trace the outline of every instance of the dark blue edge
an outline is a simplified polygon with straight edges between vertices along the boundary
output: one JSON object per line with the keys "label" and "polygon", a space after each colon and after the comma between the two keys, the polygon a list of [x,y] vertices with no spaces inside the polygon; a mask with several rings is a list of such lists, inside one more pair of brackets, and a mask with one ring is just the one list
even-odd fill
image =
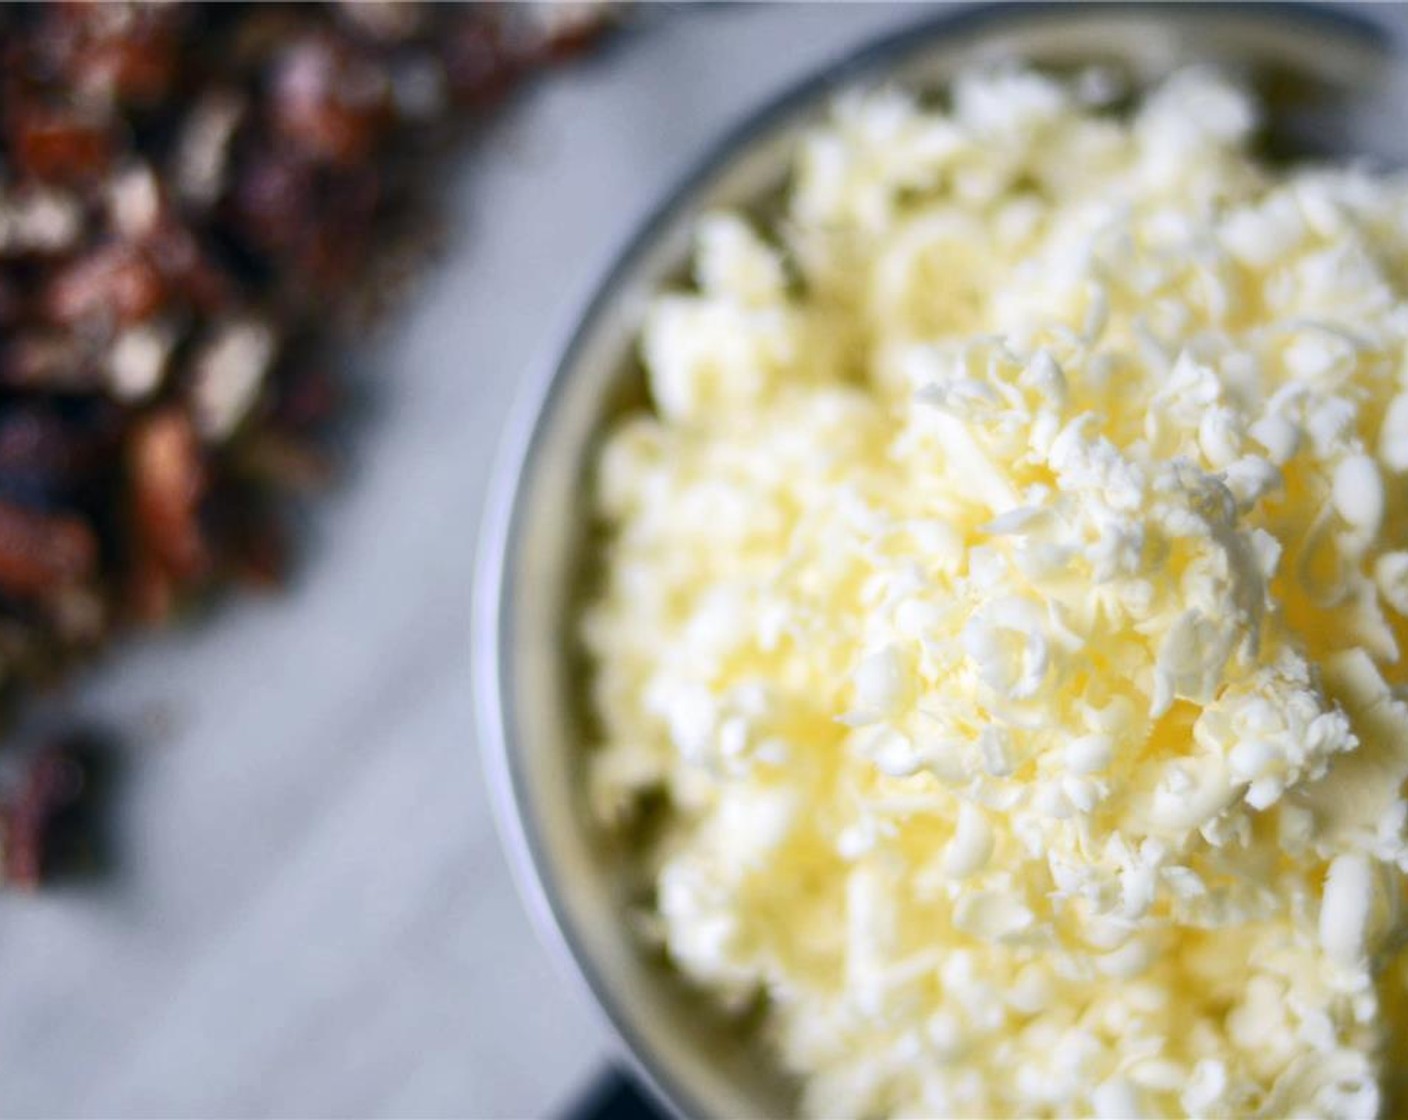
{"label": "dark blue edge", "polygon": [[[503,446],[491,478],[513,477],[513,494],[506,503],[489,503],[480,540],[502,540],[502,550],[482,562],[495,565],[498,594],[492,612],[495,657],[505,646],[507,619],[503,606],[514,598],[514,567],[505,561],[519,550],[524,484],[563,381],[605,305],[615,297],[619,283],[659,233],[734,153],[835,91],[928,45],[935,38],[1037,16],[1049,18],[1083,5],[1046,0],[1020,1],[941,10],[849,51],[787,87],[713,141],[701,158],[671,186],[597,280],[561,355],[548,366],[546,376],[523,390],[516,405],[531,402],[533,421],[525,432],[507,432],[512,441]],[[520,830],[531,857],[534,881],[519,885],[541,899],[580,976],[625,1047],[632,1069],[674,1114],[703,1117],[709,1113],[680,1086],[648,1062],[651,1053],[580,946],[574,928],[559,901],[554,878],[535,821],[521,809],[529,803],[515,745],[517,739],[511,681],[501,661],[492,676],[497,694],[493,698]],[[1359,12],[1317,2],[1262,3],[1208,1],[1194,5],[1200,13],[1234,13],[1272,19],[1283,17],[1380,46],[1388,38],[1384,26]],[[1112,11],[1150,13],[1186,11],[1191,5],[1171,0],[1146,3],[1108,4]]]}

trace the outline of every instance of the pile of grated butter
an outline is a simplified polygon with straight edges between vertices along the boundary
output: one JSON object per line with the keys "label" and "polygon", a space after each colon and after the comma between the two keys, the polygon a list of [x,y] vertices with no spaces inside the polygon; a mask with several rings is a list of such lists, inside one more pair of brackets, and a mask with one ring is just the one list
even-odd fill
{"label": "pile of grated butter", "polygon": [[944,110],[894,90],[849,97],[799,146],[785,219],[766,232],[730,213],[699,225],[695,291],[658,296],[641,341],[655,411],[622,420],[599,455],[596,502],[608,531],[603,585],[582,619],[603,741],[594,754],[592,799],[599,816],[624,828],[645,794],[664,793],[670,825],[649,858],[656,889],[652,926],[680,970],[728,1004],[766,995],[768,1032],[812,1115],[1373,1117],[1386,1109],[1407,1036],[1408,702],[1408,179],[1337,167],[1271,171],[1248,154],[1256,109],[1242,91],[1205,72],[1179,73],[1121,117],[1082,97],[1091,84],[1005,70],[959,79]]}

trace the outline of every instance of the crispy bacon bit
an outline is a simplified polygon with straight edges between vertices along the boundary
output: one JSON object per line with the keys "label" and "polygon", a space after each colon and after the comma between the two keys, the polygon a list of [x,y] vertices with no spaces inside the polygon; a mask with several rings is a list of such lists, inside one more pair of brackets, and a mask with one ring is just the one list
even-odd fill
{"label": "crispy bacon bit", "polygon": [[509,87],[515,62],[504,50],[501,41],[502,29],[495,25],[480,23],[467,23],[449,36],[443,46],[445,70],[453,97],[470,104],[481,105],[494,101]]}
{"label": "crispy bacon bit", "polygon": [[0,590],[17,598],[40,597],[91,578],[95,568],[97,548],[95,536],[86,524],[76,517],[48,515],[29,511],[5,502],[0,502]]}
{"label": "crispy bacon bit", "polygon": [[108,122],[76,110],[36,106],[15,112],[11,120],[9,151],[21,172],[44,181],[67,182],[97,177],[109,167],[116,145]]}
{"label": "crispy bacon bit", "polygon": [[181,4],[159,4],[130,8],[130,19],[115,21],[111,31],[97,26],[97,21],[78,21],[80,27],[92,26],[97,33],[84,36],[75,44],[69,71],[73,79],[85,92],[142,107],[154,105],[169,93],[178,72],[179,26],[185,19]]}
{"label": "crispy bacon bit", "polygon": [[162,276],[153,263],[139,250],[128,244],[113,244],[96,250],[87,256],[76,259],[54,275],[44,292],[43,305],[47,317],[58,324],[73,325],[86,318],[101,317],[122,324],[130,324],[150,317],[163,305],[165,294]]}
{"label": "crispy bacon bit", "polygon": [[33,889],[39,885],[46,870],[46,841],[55,817],[78,801],[85,784],[84,771],[75,753],[61,744],[52,744],[40,749],[31,761],[19,788],[11,798],[0,803],[0,861],[6,883],[25,889]]}
{"label": "crispy bacon bit", "polygon": [[206,472],[194,426],[189,416],[178,407],[168,407],[141,420],[134,428],[128,440],[137,585],[141,590],[138,612],[146,618],[161,619],[169,613],[175,588],[205,574],[210,560],[198,522],[199,505],[207,484]]}
{"label": "crispy bacon bit", "polygon": [[96,381],[92,349],[87,340],[72,332],[40,328],[24,333],[18,333],[6,340],[0,340],[0,383],[10,388],[46,391],[79,391],[91,389]]}
{"label": "crispy bacon bit", "polygon": [[[322,432],[340,397],[331,341],[403,275],[437,157],[456,129],[568,41],[575,46],[600,20],[553,22],[535,17],[537,5],[431,5],[359,0],[346,4],[61,3],[9,6],[0,16],[0,527],[0,677],[17,696],[96,650],[122,624],[163,622],[185,601],[232,580],[276,585],[285,567],[287,496],[325,485],[333,462]],[[0,879],[33,884],[42,871],[45,822],[65,787],[59,762],[38,762],[18,795],[8,796],[0,757]]]}
{"label": "crispy bacon bit", "polygon": [[277,65],[269,111],[274,131],[310,158],[349,165],[367,158],[391,118],[390,85],[387,71],[357,50],[355,45],[320,36],[307,39],[291,47]]}

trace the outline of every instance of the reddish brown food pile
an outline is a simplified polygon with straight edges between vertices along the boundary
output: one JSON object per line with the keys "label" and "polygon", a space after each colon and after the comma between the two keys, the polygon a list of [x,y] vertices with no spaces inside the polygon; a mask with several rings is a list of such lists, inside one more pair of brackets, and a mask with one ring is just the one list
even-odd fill
{"label": "reddish brown food pile", "polygon": [[[323,346],[328,328],[372,288],[384,251],[414,212],[425,168],[464,124],[496,102],[525,72],[573,52],[597,31],[596,11],[549,5],[451,6],[361,2],[302,6],[49,4],[0,8],[0,679],[10,701],[58,675],[126,624],[161,625],[192,595],[233,580],[273,581],[281,571],[280,497],[323,475],[318,436],[337,395]],[[72,799],[76,778],[53,750],[44,750],[0,797],[0,865],[11,882],[34,882],[43,867],[40,837],[53,808]]]}

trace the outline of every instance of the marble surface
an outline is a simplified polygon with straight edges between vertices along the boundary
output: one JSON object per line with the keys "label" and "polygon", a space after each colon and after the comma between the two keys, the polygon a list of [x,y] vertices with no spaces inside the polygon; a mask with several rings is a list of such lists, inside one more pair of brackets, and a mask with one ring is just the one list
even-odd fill
{"label": "marble surface", "polygon": [[871,35],[921,16],[914,8],[835,6],[654,11],[602,56],[546,81],[511,106],[448,185],[449,249],[391,328],[358,357],[379,385],[379,404],[350,441],[351,474],[310,522],[311,544],[296,587],[282,597],[238,600],[192,631],[126,648],[63,702],[124,732],[130,743],[114,806],[115,874],[36,897],[0,897],[0,1114],[19,1116],[538,1116],[561,1107],[604,1059],[610,1042],[593,1014],[539,946],[519,905],[491,825],[475,749],[469,683],[469,578],[484,483],[499,427],[520,376],[561,334],[614,249],[699,150],[764,96]]}
{"label": "marble surface", "polygon": [[116,872],[104,880],[30,898],[0,897],[0,1114],[19,1116],[540,1116],[559,1110],[605,1059],[611,1043],[591,1011],[533,937],[494,836],[475,749],[469,682],[470,574],[482,493],[497,434],[522,371],[547,356],[622,238],[698,152],[763,98],[870,37],[925,16],[916,7],[877,4],[653,10],[603,56],[550,79],[513,104],[448,184],[449,248],[406,312],[357,359],[378,384],[380,401],[347,448],[355,468],[310,521],[311,545],[297,585],[282,597],[238,600],[192,631],[125,649],[66,699],[68,706],[125,731],[132,743],[115,801]]}

